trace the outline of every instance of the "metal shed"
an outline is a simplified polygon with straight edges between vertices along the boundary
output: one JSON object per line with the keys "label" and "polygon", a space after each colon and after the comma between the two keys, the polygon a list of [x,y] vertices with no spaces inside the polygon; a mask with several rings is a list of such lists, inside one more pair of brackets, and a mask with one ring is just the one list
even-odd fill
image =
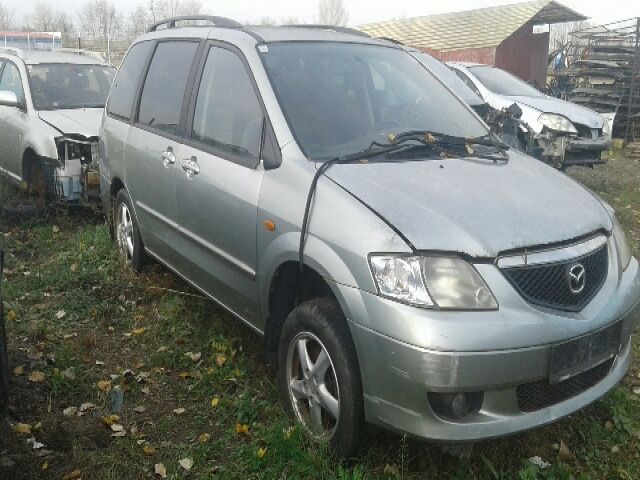
{"label": "metal shed", "polygon": [[462,61],[482,63],[496,66],[504,69],[527,81],[537,82],[542,87],[546,82],[549,42],[549,24],[587,20],[585,16],[553,0],[537,0],[528,2],[436,15],[416,17],[363,25],[357,28],[373,36],[390,38],[428,52],[444,61]]}

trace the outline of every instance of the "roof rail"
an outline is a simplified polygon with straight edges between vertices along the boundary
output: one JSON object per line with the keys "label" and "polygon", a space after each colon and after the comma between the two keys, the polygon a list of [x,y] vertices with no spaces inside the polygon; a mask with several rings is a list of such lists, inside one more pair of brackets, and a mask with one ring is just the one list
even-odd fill
{"label": "roof rail", "polygon": [[166,29],[172,28],[176,28],[176,22],[183,21],[206,21],[218,27],[231,28],[242,28],[242,25],[234,20],[225,17],[217,16],[195,15],[189,16],[179,16],[166,19],[155,23],[147,29],[147,33],[153,32],[157,31],[159,26],[166,25]]}
{"label": "roof rail", "polygon": [[9,54],[14,55],[20,58],[23,58],[23,50],[15,47],[8,47],[0,46],[0,52]]}
{"label": "roof rail", "polygon": [[106,62],[105,61],[104,57],[98,52],[82,49],[60,47],[62,48],[57,48],[50,50],[51,52],[60,53],[76,54],[85,56],[90,57],[102,62]]}
{"label": "roof rail", "polygon": [[341,26],[320,24],[294,24],[290,25],[282,25],[288,27],[302,28],[315,29],[328,30],[336,32],[341,33],[356,35],[364,37],[370,37],[370,35],[362,31],[353,28]]}

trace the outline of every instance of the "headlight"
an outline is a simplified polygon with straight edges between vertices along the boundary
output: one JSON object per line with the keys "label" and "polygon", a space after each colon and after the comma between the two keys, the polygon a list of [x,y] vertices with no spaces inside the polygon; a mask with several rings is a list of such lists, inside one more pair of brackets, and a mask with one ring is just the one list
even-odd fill
{"label": "headlight", "polygon": [[549,129],[560,132],[578,133],[574,125],[564,116],[550,113],[544,113],[539,116],[538,121],[540,123]]}
{"label": "headlight", "polygon": [[447,309],[481,310],[494,309],[498,306],[493,295],[475,268],[469,263],[459,258],[449,257],[423,257],[411,256],[375,255],[370,258],[371,268],[379,293],[384,296],[392,299],[417,306]]}
{"label": "headlight", "polygon": [[632,257],[631,249],[624,230],[615,216],[613,218],[614,225],[613,232],[613,236],[616,247],[619,265],[621,271],[625,271],[629,265]]}

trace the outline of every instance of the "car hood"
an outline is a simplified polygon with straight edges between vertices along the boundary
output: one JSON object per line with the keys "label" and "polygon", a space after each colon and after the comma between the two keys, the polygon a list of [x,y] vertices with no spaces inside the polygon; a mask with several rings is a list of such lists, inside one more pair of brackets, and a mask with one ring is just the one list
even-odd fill
{"label": "car hood", "polygon": [[470,159],[457,159],[414,161],[399,163],[375,163],[334,166],[325,174],[388,221],[418,250],[430,250],[458,252],[475,257],[494,257],[505,251],[566,241],[603,229],[609,231],[612,227],[612,221],[604,206],[592,193],[570,178],[537,160],[510,149],[508,163],[494,163],[486,160]]}
{"label": "car hood", "polygon": [[84,109],[67,109],[61,110],[39,111],[39,116],[42,120],[66,135],[80,135],[87,138],[98,137],[103,112],[103,108],[88,108]]}
{"label": "car hood", "polygon": [[566,101],[546,96],[537,97],[525,96],[508,96],[512,100],[538,110],[542,113],[554,113],[564,116],[574,123],[585,125],[591,128],[602,128],[605,121],[604,117],[598,113],[585,107]]}

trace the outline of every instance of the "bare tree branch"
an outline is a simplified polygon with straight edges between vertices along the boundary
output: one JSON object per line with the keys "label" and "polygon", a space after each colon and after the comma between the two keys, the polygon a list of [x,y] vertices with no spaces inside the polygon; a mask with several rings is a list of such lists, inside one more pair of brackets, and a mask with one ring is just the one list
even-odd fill
{"label": "bare tree branch", "polygon": [[320,24],[341,26],[345,26],[348,22],[349,16],[347,9],[342,0],[320,0],[318,6],[318,21]]}

